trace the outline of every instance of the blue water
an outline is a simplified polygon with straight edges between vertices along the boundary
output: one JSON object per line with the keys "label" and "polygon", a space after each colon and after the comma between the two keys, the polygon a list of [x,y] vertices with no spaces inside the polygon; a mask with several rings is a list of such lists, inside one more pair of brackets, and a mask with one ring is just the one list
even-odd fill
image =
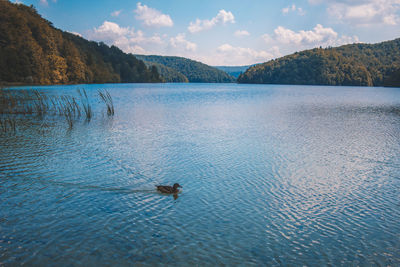
{"label": "blue water", "polygon": [[[0,265],[51,265],[110,266],[133,265],[146,266],[163,265],[186,266],[229,265],[318,266],[329,265],[350,266],[380,265],[400,266],[400,88],[390,88],[209,84],[110,84],[93,85],[41,87],[43,94],[76,94],[76,88],[85,88],[93,101],[94,117],[89,124],[80,118],[70,131],[63,117],[18,117],[16,134],[0,133]],[[116,115],[109,119],[96,95],[98,89],[107,89],[113,97]],[[179,182],[184,188],[177,198],[155,192],[155,185]]]}

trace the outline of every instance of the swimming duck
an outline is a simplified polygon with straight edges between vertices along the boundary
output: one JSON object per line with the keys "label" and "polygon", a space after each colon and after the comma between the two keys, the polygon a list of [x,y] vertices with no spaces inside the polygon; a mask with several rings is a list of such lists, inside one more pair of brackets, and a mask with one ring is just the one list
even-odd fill
{"label": "swimming duck", "polygon": [[162,185],[156,186],[158,191],[162,192],[163,193],[171,194],[175,194],[179,192],[178,187],[182,188],[182,186],[181,186],[177,183],[175,183],[172,187],[170,186],[164,186]]}

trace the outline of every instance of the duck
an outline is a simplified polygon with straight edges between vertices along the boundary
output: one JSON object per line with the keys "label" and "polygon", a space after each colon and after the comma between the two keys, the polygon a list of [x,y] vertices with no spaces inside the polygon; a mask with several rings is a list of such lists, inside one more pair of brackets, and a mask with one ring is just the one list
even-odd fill
{"label": "duck", "polygon": [[176,182],[173,186],[161,185],[156,186],[157,190],[161,192],[161,193],[172,194],[177,194],[179,192],[178,188],[182,188],[182,186],[177,183]]}

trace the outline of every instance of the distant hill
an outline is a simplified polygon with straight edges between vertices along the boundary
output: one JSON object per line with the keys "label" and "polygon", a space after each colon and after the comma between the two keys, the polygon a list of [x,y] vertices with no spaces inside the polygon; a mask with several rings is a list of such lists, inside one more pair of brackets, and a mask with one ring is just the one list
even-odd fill
{"label": "distant hill", "polygon": [[236,78],[238,78],[239,75],[245,72],[248,68],[252,66],[253,65],[249,65],[245,66],[212,66],[227,73],[232,76]]}
{"label": "distant hill", "polygon": [[238,78],[238,83],[258,83],[281,84],[335,85],[364,86],[400,86],[400,38],[395,40],[374,44],[356,44],[346,45],[335,48],[317,48],[296,53],[261,64],[256,65],[250,68]]}
{"label": "distant hill", "polygon": [[34,7],[21,4],[13,4],[6,0],[0,0],[0,83],[54,84],[128,82],[160,82],[161,80],[156,68],[148,69],[143,62],[137,59],[131,54],[126,54],[114,46],[110,47],[102,43],[91,42],[73,34],[54,28],[51,22],[44,19],[39,15]]}
{"label": "distant hill", "polygon": [[150,68],[154,66],[158,71],[162,78],[163,82],[172,83],[188,83],[189,81],[187,77],[178,71],[172,68],[171,68],[159,63],[151,62],[143,60],[143,61],[146,65],[146,66]]}
{"label": "distant hill", "polygon": [[[225,83],[234,82],[236,79],[225,72],[197,61],[196,61],[181,57],[170,56],[142,55],[134,55],[139,59],[143,60],[149,65],[155,63],[163,65],[185,76],[189,82],[219,83]],[[161,70],[159,65],[154,64],[157,68],[158,65],[158,70],[166,81],[176,80],[178,77],[176,73],[172,72],[168,72],[168,69]]]}

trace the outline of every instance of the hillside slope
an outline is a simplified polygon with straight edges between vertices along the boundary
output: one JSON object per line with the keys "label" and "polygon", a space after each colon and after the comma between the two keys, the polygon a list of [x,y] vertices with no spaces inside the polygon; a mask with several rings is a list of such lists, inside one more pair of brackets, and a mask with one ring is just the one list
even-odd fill
{"label": "hillside slope", "polygon": [[0,83],[56,84],[85,83],[130,82],[160,82],[161,80],[156,68],[148,69],[143,62],[137,59],[132,54],[126,54],[116,47],[109,47],[103,43],[91,42],[73,34],[62,31],[53,27],[52,23],[42,18],[37,12],[34,7],[21,4],[14,4],[4,0],[0,0]]}
{"label": "hillside slope", "polygon": [[152,66],[156,67],[157,70],[161,77],[164,82],[171,83],[188,83],[189,81],[187,77],[178,71],[169,67],[165,66],[165,65],[153,62],[142,60],[145,64],[147,67],[151,68]]}
{"label": "hillside slope", "polygon": [[251,67],[237,79],[239,83],[259,83],[282,84],[336,85],[363,86],[377,86],[390,85],[395,86],[396,76],[400,67],[400,38],[395,40],[374,44],[356,44],[346,45],[335,48],[317,48],[295,53],[284,57]]}
{"label": "hillside slope", "polygon": [[[152,63],[156,63],[161,64],[178,72],[182,74],[187,78],[189,82],[219,83],[235,82],[235,78],[222,71],[215,68],[199,62],[185,58],[172,56],[138,55],[134,55],[139,59],[146,61],[148,64]],[[170,78],[168,73],[164,73],[162,76],[166,78],[166,80]]]}

